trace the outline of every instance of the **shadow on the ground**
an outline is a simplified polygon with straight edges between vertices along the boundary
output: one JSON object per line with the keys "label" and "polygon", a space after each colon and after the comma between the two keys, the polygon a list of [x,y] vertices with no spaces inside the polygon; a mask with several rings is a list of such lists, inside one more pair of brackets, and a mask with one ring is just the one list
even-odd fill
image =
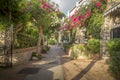
{"label": "shadow on the ground", "polygon": [[23,80],[53,80],[53,77],[54,73],[52,71],[48,70],[41,70],[41,71],[39,74],[35,75],[29,75]]}
{"label": "shadow on the ground", "polygon": [[27,67],[29,68],[24,68],[16,74],[27,74],[25,75],[31,74],[35,74],[39,72],[40,68],[31,68]]}
{"label": "shadow on the ground", "polygon": [[91,61],[90,65],[89,63],[87,67],[82,70],[79,74],[75,76],[72,80],[79,80],[92,68],[96,62],[96,60],[92,60],[94,61]]}
{"label": "shadow on the ground", "polygon": [[[72,60],[70,58],[65,56],[66,57],[61,57],[66,54],[63,50],[62,48],[51,48],[51,49],[55,50],[53,49],[57,50],[55,51],[60,50],[58,54],[60,55],[56,57],[53,56],[52,58],[54,59],[55,58],[61,59],[60,57],[64,58],[65,60],[60,63],[59,60],[55,60],[55,61],[44,59],[47,57],[44,57],[41,61],[45,61],[48,63],[43,64],[39,64],[40,61],[29,61],[31,62],[28,64],[24,64],[17,67],[14,67],[10,69],[6,70],[7,69],[2,69],[0,73],[0,76],[2,75],[6,75],[1,77],[0,78],[0,80],[22,80],[27,76],[29,76],[29,79],[28,77],[24,80],[40,80],[38,79],[45,80],[53,80],[53,72],[47,69],[49,69],[55,67],[59,67],[61,65],[70,61]],[[36,76],[36,75],[38,72],[39,74]],[[58,80],[57,78],[56,80]]]}

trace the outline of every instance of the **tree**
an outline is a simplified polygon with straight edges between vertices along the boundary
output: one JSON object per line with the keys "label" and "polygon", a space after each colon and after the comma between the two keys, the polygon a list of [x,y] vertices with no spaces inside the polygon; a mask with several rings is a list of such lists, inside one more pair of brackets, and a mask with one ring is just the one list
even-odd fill
{"label": "tree", "polygon": [[37,47],[38,47],[37,51],[40,55],[41,52],[40,47],[41,49],[41,44],[44,33],[45,35],[47,31],[47,33],[51,32],[49,30],[49,28],[51,24],[52,20],[51,16],[53,16],[54,18],[56,11],[55,13],[55,9],[52,7],[55,5],[50,4],[49,1],[43,0],[41,1],[35,0],[31,2],[33,3],[33,5],[31,11],[32,16],[33,18],[32,19],[34,22],[37,27],[38,25],[38,34],[39,34],[38,38],[38,42]]}
{"label": "tree", "polygon": [[27,3],[29,3],[28,0],[7,0],[5,1],[1,0],[0,3],[0,16],[5,20],[0,22],[5,23],[3,26],[4,28],[10,26],[12,23],[14,27],[14,34],[13,41],[15,46],[15,44],[17,35],[20,30],[22,30],[22,29],[27,22],[29,19],[30,21],[30,16],[31,16],[29,12],[28,11],[28,7],[31,6]]}

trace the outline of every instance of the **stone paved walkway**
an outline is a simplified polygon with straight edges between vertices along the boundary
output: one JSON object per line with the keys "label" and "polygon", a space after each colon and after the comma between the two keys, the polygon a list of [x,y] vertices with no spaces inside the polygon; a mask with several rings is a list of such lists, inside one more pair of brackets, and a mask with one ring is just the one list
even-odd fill
{"label": "stone paved walkway", "polygon": [[0,80],[64,80],[63,71],[61,64],[60,55],[62,52],[63,54],[63,50],[59,47],[55,46],[51,46],[50,51],[46,54],[42,55],[45,57],[41,59],[43,60],[37,61],[32,61],[27,64],[22,65],[17,67],[15,67],[11,69],[4,69],[6,70],[0,69]]}

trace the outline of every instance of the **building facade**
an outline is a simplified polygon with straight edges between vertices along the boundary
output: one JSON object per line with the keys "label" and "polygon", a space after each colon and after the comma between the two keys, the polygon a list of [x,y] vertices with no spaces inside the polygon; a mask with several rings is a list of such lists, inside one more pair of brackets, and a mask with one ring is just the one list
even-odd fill
{"label": "building facade", "polygon": [[106,53],[106,42],[111,39],[118,38],[120,38],[120,0],[111,0],[113,1],[108,1],[108,4],[107,9],[103,15],[105,19],[104,18],[104,23],[101,30],[101,38],[102,38],[100,43],[101,45],[101,53]]}
{"label": "building facade", "polygon": [[78,0],[75,5],[76,6],[71,7],[73,8],[69,10],[67,16],[69,17],[73,15],[78,9],[79,11],[80,6],[84,5],[87,1],[90,1],[88,0]]}

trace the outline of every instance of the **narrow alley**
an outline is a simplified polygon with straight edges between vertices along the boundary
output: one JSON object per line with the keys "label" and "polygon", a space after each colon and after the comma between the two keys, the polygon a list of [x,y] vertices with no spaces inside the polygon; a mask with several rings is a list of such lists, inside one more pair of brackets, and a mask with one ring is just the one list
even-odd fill
{"label": "narrow alley", "polygon": [[14,67],[11,69],[1,69],[0,74],[0,80],[64,80],[63,71],[61,64],[60,55],[62,52],[63,54],[63,49],[62,51],[61,47],[57,47],[55,44],[55,46],[51,46],[50,50],[47,54],[43,54],[43,56],[42,60],[36,61],[31,61],[27,64],[22,65],[20,66]]}

